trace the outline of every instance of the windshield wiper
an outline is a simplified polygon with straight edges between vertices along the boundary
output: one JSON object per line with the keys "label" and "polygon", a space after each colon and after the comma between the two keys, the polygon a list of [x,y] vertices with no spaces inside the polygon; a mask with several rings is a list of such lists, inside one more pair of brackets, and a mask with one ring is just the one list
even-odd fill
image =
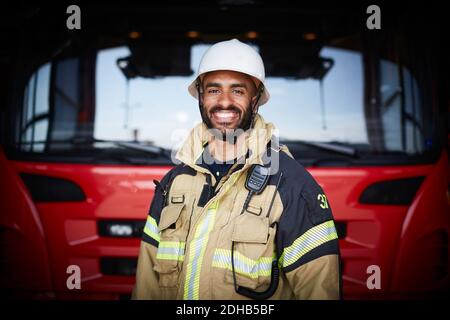
{"label": "windshield wiper", "polygon": [[45,140],[41,141],[33,141],[34,144],[40,143],[41,144],[47,144],[49,145],[56,144],[87,145],[95,143],[108,143],[126,149],[134,150],[139,151],[156,156],[162,156],[171,159],[170,151],[161,147],[152,145],[142,145],[138,142],[130,141],[110,140],[106,140],[87,137],[74,137],[76,138],[68,139]]}
{"label": "windshield wiper", "polygon": [[107,140],[92,138],[84,139],[86,138],[81,139],[77,138],[72,139],[74,143],[90,143],[88,142],[95,143],[110,143],[116,146],[124,148],[143,152],[149,154],[157,156],[161,156],[166,157],[170,159],[170,152],[167,150],[161,147],[153,145],[142,145],[136,141],[129,141],[111,140]]}
{"label": "windshield wiper", "polygon": [[338,144],[329,142],[316,142],[300,140],[296,140],[290,141],[290,140],[281,141],[281,142],[287,145],[292,144],[299,144],[307,146],[313,147],[324,150],[329,151],[336,153],[353,157],[357,157],[357,150],[351,146]]}
{"label": "windshield wiper", "polygon": [[95,141],[98,142],[110,142],[117,146],[125,148],[144,152],[156,155],[160,155],[171,158],[170,157],[170,152],[164,148],[152,145],[142,145],[137,142],[119,141]]}

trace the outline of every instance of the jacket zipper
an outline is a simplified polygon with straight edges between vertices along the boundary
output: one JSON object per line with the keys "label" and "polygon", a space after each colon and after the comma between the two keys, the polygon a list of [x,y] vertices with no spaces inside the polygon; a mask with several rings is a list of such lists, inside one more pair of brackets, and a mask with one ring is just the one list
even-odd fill
{"label": "jacket zipper", "polygon": [[[186,262],[188,259],[188,252],[189,248],[188,243],[191,228],[192,224],[192,217],[194,209],[195,201],[196,200],[194,200],[190,218],[189,221],[189,227],[185,243],[185,257],[184,261]],[[223,189],[224,186],[226,182],[221,186],[221,189],[217,192],[219,193],[214,193],[211,199],[209,199],[198,214],[198,216],[195,222],[197,223],[199,218],[203,216],[205,209],[207,209],[210,204],[220,193]],[[237,170],[237,171],[232,172],[228,178],[230,178],[235,174],[236,174],[241,170]],[[211,179],[206,178],[210,189],[212,187],[211,183]],[[182,265],[182,270],[188,264],[184,263]],[[180,286],[177,295],[179,294],[179,290],[185,286]],[[209,171],[208,173],[204,174],[210,175]],[[186,274],[185,277],[184,281],[186,281]],[[208,177],[211,178],[211,176]]]}
{"label": "jacket zipper", "polygon": [[240,170],[233,172],[228,178],[226,182],[223,183],[220,189],[216,192],[214,192],[214,194],[212,198],[208,200],[208,201],[203,208],[201,214],[200,213],[199,218],[202,214],[203,216],[203,210],[204,212],[205,208],[209,208],[208,207],[213,200],[219,196],[224,188],[225,185],[231,177],[239,172]]}

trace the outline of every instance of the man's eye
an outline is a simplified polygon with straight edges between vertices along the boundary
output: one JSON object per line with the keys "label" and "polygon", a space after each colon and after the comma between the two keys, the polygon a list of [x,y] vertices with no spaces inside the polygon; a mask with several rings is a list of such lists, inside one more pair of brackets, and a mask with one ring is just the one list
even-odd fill
{"label": "man's eye", "polygon": [[234,94],[239,95],[243,95],[244,93],[244,91],[239,89],[234,89],[233,92]]}
{"label": "man's eye", "polygon": [[210,94],[218,94],[219,92],[219,90],[217,89],[208,89],[207,93]]}

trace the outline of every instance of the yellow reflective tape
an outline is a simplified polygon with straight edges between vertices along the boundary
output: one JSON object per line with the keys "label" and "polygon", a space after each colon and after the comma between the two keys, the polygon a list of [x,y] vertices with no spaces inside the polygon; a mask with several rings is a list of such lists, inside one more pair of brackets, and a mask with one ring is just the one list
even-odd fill
{"label": "yellow reflective tape", "polygon": [[149,215],[148,214],[147,221],[148,222],[156,227],[158,227],[157,223],[155,219]]}
{"label": "yellow reflective tape", "polygon": [[160,237],[158,227],[155,219],[149,215],[147,218],[145,226],[143,232],[147,235],[152,238],[156,241],[158,242],[160,241]]}
{"label": "yellow reflective tape", "polygon": [[186,300],[199,300],[200,273],[204,255],[207,246],[209,234],[213,227],[215,220],[215,216],[218,205],[218,201],[216,200],[209,205],[207,213],[201,222],[197,227],[193,238],[190,244],[189,261],[187,265],[187,270],[183,298]]}
{"label": "yellow reflective tape", "polygon": [[185,242],[173,241],[161,241],[159,245],[159,247],[164,248],[185,248]]}
{"label": "yellow reflective tape", "polygon": [[[183,298],[186,300],[199,300],[199,291],[201,267],[208,242],[209,235],[214,226],[216,213],[219,206],[219,201],[216,199],[209,204],[206,215],[198,225],[194,234],[194,237],[190,243],[189,248],[189,260],[187,264],[187,268]],[[233,172],[230,182],[224,190],[225,194],[231,186],[238,178],[239,174]]]}
{"label": "yellow reflective tape", "polygon": [[162,260],[171,260],[184,261],[184,255],[167,254],[163,254],[157,253],[157,254],[156,258]]}
{"label": "yellow reflective tape", "polygon": [[152,238],[156,241],[158,242],[160,241],[160,237],[159,235],[154,233],[150,230],[148,228],[144,228],[144,233],[148,235],[148,236]]}
{"label": "yellow reflective tape", "polygon": [[338,238],[334,223],[332,220],[330,220],[314,227],[305,232],[305,233],[296,239],[291,246],[285,248],[280,258],[280,266],[286,267],[294,263],[307,253],[323,244],[327,242]]}
{"label": "yellow reflective tape", "polygon": [[[272,263],[275,259],[275,253],[270,257],[261,257],[257,260],[251,259],[243,255],[239,252],[235,250],[234,253],[234,260],[235,272],[249,277],[255,279],[261,276],[271,276]],[[212,266],[215,267],[227,269],[232,271],[231,256],[231,250],[223,249],[216,249],[214,254]]]}
{"label": "yellow reflective tape", "polygon": [[156,257],[158,259],[183,261],[184,260],[185,248],[185,242],[169,241],[161,241],[159,244]]}

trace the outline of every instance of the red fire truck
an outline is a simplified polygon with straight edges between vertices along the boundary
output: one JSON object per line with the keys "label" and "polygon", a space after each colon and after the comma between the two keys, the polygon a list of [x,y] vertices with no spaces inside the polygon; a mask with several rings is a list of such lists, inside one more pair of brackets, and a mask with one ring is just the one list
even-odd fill
{"label": "red fire truck", "polygon": [[[324,188],[336,218],[341,248],[344,295],[345,299],[435,297],[446,293],[449,287],[449,178],[446,128],[448,101],[448,80],[442,79],[438,29],[433,22],[437,9],[382,7],[381,29],[368,29],[366,8],[362,5],[296,6],[284,1],[269,4],[258,1],[212,1],[199,5],[181,2],[166,4],[87,4],[80,6],[81,29],[68,30],[66,24],[67,14],[65,5],[25,5],[4,12],[1,34],[7,46],[2,46],[0,85],[1,120],[0,170],[1,174],[0,247],[0,290],[9,296],[43,299],[128,299],[133,286],[140,238],[154,190],[153,179],[160,180],[173,165],[171,158],[183,138],[200,119],[196,103],[186,92],[202,54],[214,42],[234,38],[250,43],[261,53],[266,65],[267,86],[271,93],[271,101],[260,109],[262,116],[277,126],[281,140]],[[79,266],[81,278],[80,289],[67,287],[71,266]],[[376,272],[381,282],[374,288],[367,281]]]}

